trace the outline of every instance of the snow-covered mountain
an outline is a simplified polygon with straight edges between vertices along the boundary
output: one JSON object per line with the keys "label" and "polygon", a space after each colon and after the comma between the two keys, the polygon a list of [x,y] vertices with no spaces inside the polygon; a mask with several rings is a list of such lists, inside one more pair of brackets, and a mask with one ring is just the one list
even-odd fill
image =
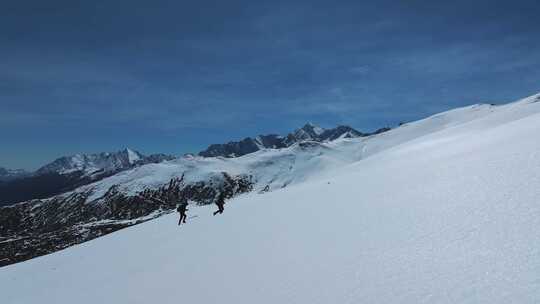
{"label": "snow-covered mountain", "polygon": [[[170,161],[139,166],[52,198],[27,202],[0,209],[0,262],[4,265],[58,250],[161,215],[166,216],[42,258],[3,268],[0,272],[0,286],[7,287],[2,298],[9,303],[34,303],[46,297],[56,303],[67,303],[76,298],[82,303],[109,301],[117,303],[148,302],[172,303],[183,297],[185,302],[212,303],[217,301],[241,303],[312,302],[334,303],[351,302],[385,303],[452,302],[489,303],[535,303],[540,298],[537,255],[540,245],[537,232],[540,227],[540,141],[536,140],[540,127],[540,94],[505,106],[475,105],[445,112],[369,137],[343,138],[328,142],[305,141],[280,149],[265,149],[236,158],[188,156]],[[176,215],[168,215],[181,195],[200,205],[212,203],[217,193],[226,192],[228,200],[224,215],[213,217],[208,207],[190,208],[188,224],[178,229]],[[211,292],[206,292],[208,280],[219,280]],[[101,286],[88,293],[87,286]],[[32,293],[22,292],[32,285]]]}
{"label": "snow-covered mountain", "polygon": [[[537,303],[540,298],[539,266],[540,178],[540,95],[502,106],[475,105],[446,112],[370,137],[344,138],[326,143],[307,141],[283,149],[263,150],[237,158],[215,158],[187,157],[163,163],[140,166],[51,199],[19,204],[14,208],[1,208],[0,217],[10,212],[25,214],[26,218],[6,228],[7,218],[0,218],[0,225],[8,239],[2,242],[18,250],[19,237],[10,227],[33,221],[37,223],[46,218],[44,211],[63,205],[82,205],[100,221],[74,224],[79,234],[66,233],[64,237],[83,238],[99,225],[113,229],[115,224],[127,226],[137,219],[144,220],[166,210],[153,209],[150,200],[173,207],[177,191],[198,202],[211,201],[215,191],[230,191],[225,213],[215,217],[210,214],[214,207],[190,208],[188,225],[176,226],[177,215],[172,214],[48,256],[3,268],[0,274],[3,300],[9,303],[35,303],[44,299],[56,303],[87,303],[106,302],[123,303],[144,302],[175,303],[179,300],[197,303],[450,303]],[[96,210],[116,210],[112,219],[100,219]],[[142,211],[138,206],[143,206],[152,212],[126,215],[128,211]],[[32,234],[24,234],[24,241],[32,243]],[[41,243],[55,244],[46,237],[42,235]],[[68,213],[59,218],[72,222]],[[3,259],[13,258],[2,251]]]}
{"label": "snow-covered mountain", "polygon": [[10,181],[16,179],[25,177],[29,175],[30,173],[25,170],[21,169],[9,169],[1,167],[0,168],[0,182],[5,181]]}
{"label": "snow-covered mountain", "polygon": [[[125,170],[149,163],[157,163],[168,160],[174,159],[175,157],[163,154],[154,154],[146,156],[136,151],[125,149],[121,151],[109,153],[87,154],[78,154],[59,158],[52,162],[42,167],[35,172],[17,175],[17,178],[4,179],[4,182],[0,183],[0,206],[32,199],[46,198],[61,193],[72,190],[83,185],[91,183]],[[0,171],[0,181],[2,181],[1,177],[2,173]]]}
{"label": "snow-covered mountain", "polygon": [[296,130],[292,133],[288,134],[284,140],[285,146],[290,146],[296,143],[304,141],[313,141],[322,142],[331,141],[340,138],[352,138],[371,135],[369,134],[365,134],[354,129],[348,126],[339,126],[335,128],[329,129],[324,129],[315,125],[311,123],[308,123],[301,128]]}
{"label": "snow-covered mountain", "polygon": [[227,157],[237,157],[258,151],[267,148],[277,149],[287,147],[283,143],[283,136],[272,134],[270,135],[260,135],[253,138],[248,137],[240,141],[234,141],[223,144],[213,144],[203,151],[199,152],[199,155],[205,157],[214,157],[218,156]]}
{"label": "snow-covered mountain", "polygon": [[175,157],[159,154],[146,156],[136,151],[127,148],[117,152],[108,153],[108,152],[93,154],[77,154],[70,156],[66,156],[59,158],[48,164],[40,168],[35,173],[39,175],[52,173],[67,174],[75,172],[82,172],[86,175],[89,176],[98,172],[115,172],[130,168],[138,164],[143,164],[147,163],[173,159]]}
{"label": "snow-covered mountain", "polygon": [[210,157],[214,157],[218,156],[227,157],[237,157],[265,149],[276,149],[285,148],[304,141],[328,142],[340,138],[352,138],[372,135],[384,132],[389,130],[389,128],[382,128],[373,133],[363,133],[347,126],[339,126],[335,128],[328,129],[324,129],[308,122],[306,125],[285,136],[273,134],[267,135],[260,135],[253,138],[249,137],[239,141],[234,141],[224,144],[216,144],[209,146],[206,150],[199,152],[199,156]]}

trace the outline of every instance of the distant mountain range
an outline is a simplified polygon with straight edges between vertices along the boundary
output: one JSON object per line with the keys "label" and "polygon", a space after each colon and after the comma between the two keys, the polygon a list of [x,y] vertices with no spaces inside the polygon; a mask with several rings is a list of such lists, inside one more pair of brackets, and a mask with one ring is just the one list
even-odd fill
{"label": "distant mountain range", "polygon": [[90,154],[79,154],[61,157],[31,173],[23,170],[10,170],[6,169],[0,170],[0,206],[7,205],[21,201],[39,198],[44,198],[74,189],[80,186],[94,182],[122,171],[133,167],[150,163],[158,163],[167,160],[171,160],[176,157],[163,154],[154,154],[146,156],[136,151],[129,149],[125,149],[117,152]]}
{"label": "distant mountain range", "polygon": [[330,129],[324,129],[308,122],[306,125],[285,136],[273,134],[267,135],[260,135],[253,138],[249,137],[239,141],[233,141],[223,144],[214,144],[210,146],[205,150],[200,152],[199,155],[205,157],[214,157],[218,156],[225,157],[237,157],[258,151],[264,149],[276,149],[288,147],[296,143],[305,141],[326,142],[341,138],[352,138],[372,135],[384,132],[389,130],[389,128],[383,128],[371,133],[363,133],[348,126],[340,126]]}
{"label": "distant mountain range", "polygon": [[[87,184],[92,183],[125,170],[151,163],[156,163],[176,159],[174,155],[158,154],[144,155],[136,151],[127,148],[116,152],[106,152],[91,154],[78,154],[61,157],[43,166],[34,172],[29,172],[22,170],[12,170],[0,168],[0,206],[7,205],[27,200],[44,198],[68,191]],[[278,149],[292,146],[297,143],[308,141],[319,142],[327,142],[342,138],[353,138],[367,136],[384,132],[390,128],[383,128],[371,133],[363,133],[348,126],[340,126],[329,129],[324,129],[313,124],[308,123],[302,127],[284,136],[274,134],[257,136],[253,138],[249,137],[239,141],[233,141],[223,144],[214,144],[197,154],[202,157],[222,157],[229,158],[238,157],[264,149]]]}
{"label": "distant mountain range", "polygon": [[16,179],[25,177],[30,175],[31,173],[26,171],[22,169],[9,169],[1,167],[0,168],[0,182],[4,182]]}
{"label": "distant mountain range", "polygon": [[92,176],[105,173],[116,172],[138,165],[149,163],[156,163],[161,161],[174,159],[174,156],[162,154],[154,154],[146,156],[136,151],[127,148],[117,152],[108,153],[108,152],[93,154],[78,154],[59,158],[37,170],[35,174],[40,175],[53,173],[64,174],[70,174],[76,172],[83,173],[84,176]]}
{"label": "distant mountain range", "polygon": [[[0,231],[5,231],[5,236],[0,236],[0,242],[8,241],[10,246],[0,249],[0,266],[48,253],[157,217],[174,209],[180,196],[201,205],[213,203],[217,193],[225,193],[227,197],[251,191],[266,192],[285,187],[321,170],[317,160],[327,157],[333,159],[332,166],[350,162],[361,154],[331,148],[330,141],[355,138],[383,132],[389,129],[381,129],[373,133],[363,133],[347,126],[324,129],[309,123],[285,136],[275,135],[261,135],[236,142],[212,145],[197,155],[190,154],[180,157],[158,154],[146,156],[136,151],[128,149],[110,153],[78,154],[59,158],[24,177],[0,184]],[[248,155],[258,150],[261,154]],[[142,180],[134,179],[138,175]]]}

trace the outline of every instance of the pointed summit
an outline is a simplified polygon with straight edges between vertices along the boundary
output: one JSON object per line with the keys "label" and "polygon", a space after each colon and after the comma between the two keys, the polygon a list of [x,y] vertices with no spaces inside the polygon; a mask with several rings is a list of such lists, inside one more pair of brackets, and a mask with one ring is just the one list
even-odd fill
{"label": "pointed summit", "polygon": [[167,160],[173,159],[174,157],[162,154],[158,154],[146,156],[136,151],[128,148],[115,152],[105,152],[94,154],[77,154],[70,156],[61,157],[35,171],[38,175],[50,173],[65,174],[76,172],[81,172],[85,175],[91,175],[96,172],[109,174],[130,168],[136,165],[147,163],[155,163]]}
{"label": "pointed summit", "polygon": [[199,155],[205,157],[214,157],[218,156],[225,157],[237,157],[264,149],[276,149],[288,147],[297,143],[308,141],[324,142],[334,140],[340,138],[351,138],[369,135],[370,134],[364,134],[348,126],[340,126],[330,129],[324,129],[310,122],[308,122],[302,127],[284,137],[275,134],[267,135],[260,135],[254,138],[246,138],[240,141],[235,141],[224,144],[215,144],[211,145],[205,150],[200,152]]}
{"label": "pointed summit", "polygon": [[324,132],[324,129],[318,127],[311,123],[307,123],[301,128],[296,130],[292,133],[287,136],[287,145],[291,145],[295,143],[295,142],[311,140],[317,140],[320,134]]}
{"label": "pointed summit", "polygon": [[310,122],[308,122],[300,129],[303,130],[311,135],[315,135],[317,136],[323,133],[324,131],[324,129]]}
{"label": "pointed summit", "polygon": [[129,164],[133,164],[142,159],[144,156],[139,153],[139,152],[132,150],[128,148],[126,148],[122,151],[127,155],[127,160]]}

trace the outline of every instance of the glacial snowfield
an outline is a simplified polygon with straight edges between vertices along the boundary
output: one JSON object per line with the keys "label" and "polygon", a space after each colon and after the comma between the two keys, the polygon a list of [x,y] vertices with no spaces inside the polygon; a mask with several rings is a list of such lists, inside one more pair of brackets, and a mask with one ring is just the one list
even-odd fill
{"label": "glacial snowfield", "polygon": [[[255,191],[228,201],[223,215],[211,216],[215,206],[190,207],[188,224],[177,227],[178,215],[172,214],[48,255],[0,269],[1,303],[312,303],[540,303],[540,94],[517,102],[501,106],[476,105],[439,114],[370,138],[343,140],[327,144],[333,153],[317,153],[303,163],[306,170],[295,170],[304,177],[284,188],[261,194]],[[235,160],[213,160],[246,164],[258,157],[287,151],[260,151]],[[124,183],[136,183],[137,179],[124,177]],[[278,170],[273,176],[292,177]]]}

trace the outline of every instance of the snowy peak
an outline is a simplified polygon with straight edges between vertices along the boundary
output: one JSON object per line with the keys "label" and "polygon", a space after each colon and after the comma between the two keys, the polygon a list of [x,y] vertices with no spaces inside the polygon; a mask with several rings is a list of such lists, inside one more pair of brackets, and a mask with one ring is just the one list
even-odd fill
{"label": "snowy peak", "polygon": [[42,174],[53,173],[66,174],[77,171],[83,171],[86,173],[91,173],[103,169],[108,171],[112,171],[118,169],[131,165],[128,149],[122,151],[111,153],[85,154],[77,154],[70,156],[61,157],[37,170],[37,174]]}
{"label": "snowy peak", "polygon": [[282,148],[286,146],[282,142],[282,137],[278,135],[273,134],[271,135],[260,135],[254,138],[247,137],[240,141],[232,141],[225,144],[215,144],[211,145],[205,150],[199,153],[200,156],[207,157],[215,157],[219,156],[226,157],[236,157],[255,152],[267,148]]}
{"label": "snowy peak", "polygon": [[61,157],[32,173],[27,173],[20,170],[0,170],[0,205],[9,205],[18,202],[32,199],[48,197],[65,192],[90,183],[95,182],[125,170],[134,168],[145,164],[162,162],[166,160],[173,160],[175,157],[163,154],[154,154],[146,156],[136,151],[129,149],[124,149],[120,151],[111,153],[107,152],[94,154],[78,154]]}
{"label": "snowy peak", "polygon": [[134,164],[138,161],[142,159],[143,159],[144,156],[139,153],[128,148],[127,148],[122,152],[125,152],[127,160],[129,164]]}
{"label": "snowy peak", "polygon": [[325,130],[322,128],[313,124],[310,122],[306,123],[301,129],[302,131],[311,136],[314,137],[320,136]]}
{"label": "snowy peak", "polygon": [[330,129],[325,129],[308,122],[307,124],[284,137],[275,134],[265,135],[260,135],[253,138],[248,137],[240,141],[234,141],[223,144],[214,144],[210,146],[205,150],[199,153],[200,156],[207,157],[214,157],[218,156],[227,157],[237,157],[258,151],[264,149],[276,149],[288,147],[298,143],[306,141],[325,142],[334,140],[340,138],[352,138],[370,135],[358,131],[348,126],[340,126]]}
{"label": "snowy peak", "polygon": [[105,152],[93,154],[77,154],[70,156],[61,157],[37,170],[36,174],[40,175],[50,173],[67,174],[75,172],[82,172],[86,175],[91,175],[96,172],[114,172],[133,167],[138,164],[161,162],[161,161],[173,159],[174,157],[161,154],[146,156],[136,151],[127,148],[117,152]]}
{"label": "snowy peak", "polygon": [[309,140],[309,141],[326,142],[335,140],[339,138],[352,138],[366,136],[370,134],[360,132],[348,126],[341,125],[331,129],[324,129],[316,126],[312,124],[308,123],[303,127],[288,135],[287,140],[289,145],[299,142]]}
{"label": "snowy peak", "polygon": [[287,142],[286,140],[287,145],[291,145],[297,142],[309,140],[317,140],[319,139],[321,134],[323,134],[325,130],[311,123],[308,123],[301,128],[296,130],[292,133],[287,136]]}

